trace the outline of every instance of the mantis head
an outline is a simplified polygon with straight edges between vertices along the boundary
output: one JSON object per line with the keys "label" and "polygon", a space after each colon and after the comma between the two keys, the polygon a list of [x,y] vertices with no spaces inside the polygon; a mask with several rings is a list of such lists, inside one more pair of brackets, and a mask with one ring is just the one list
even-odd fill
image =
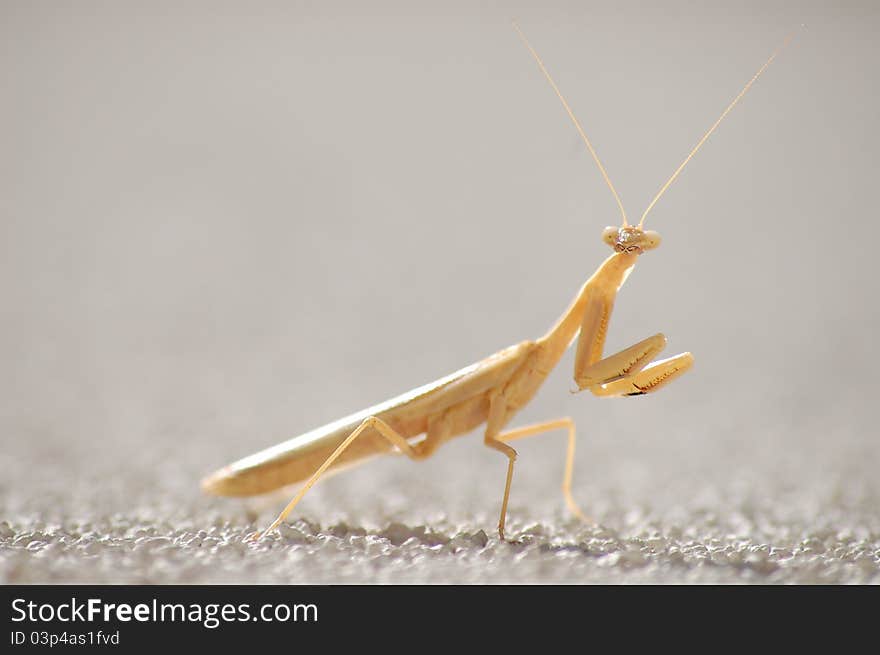
{"label": "mantis head", "polygon": [[618,227],[609,226],[603,232],[603,240],[611,246],[618,252],[624,252],[640,254],[647,250],[653,249],[660,245],[661,239],[660,235],[654,231],[644,231],[639,227],[628,226]]}
{"label": "mantis head", "polygon": [[627,216],[620,198],[588,137],[538,54],[526,38],[519,26],[514,21],[514,27],[525,45],[537,63],[541,71],[558,97],[593,158],[616,201],[622,216],[622,227],[607,227],[603,233],[603,240],[620,253],[640,254],[659,245],[661,239],[658,233],[641,229],[646,217],[659,199],[676,179],[683,169],[731,110],[745,94],[780,52],[793,38],[794,34],[789,34],[784,41],[743,88],[704,135],[655,196],[644,212],[637,226],[633,227],[628,223]]}

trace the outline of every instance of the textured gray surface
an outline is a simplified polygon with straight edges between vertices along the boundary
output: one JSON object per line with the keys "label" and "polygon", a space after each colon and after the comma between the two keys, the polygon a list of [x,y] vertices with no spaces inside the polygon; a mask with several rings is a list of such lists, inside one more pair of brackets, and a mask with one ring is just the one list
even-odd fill
{"label": "textured gray surface", "polygon": [[[876,435],[878,283],[873,251],[876,231],[878,10],[875,3],[757,3],[738,14],[719,6],[560,3],[537,11],[511,5],[414,11],[382,4],[365,13],[354,6],[151,4],[149,10],[87,2],[71,8],[3,1],[0,181],[0,312],[0,581],[13,582],[880,582],[880,440]],[[793,25],[808,24],[656,206],[647,224],[666,240],[639,263],[617,302],[607,347],[615,350],[662,329],[672,352],[694,351],[697,365],[684,379],[653,396],[609,402],[569,393],[572,359],[567,356],[517,424],[571,414],[580,428],[574,494],[600,527],[582,526],[565,515],[559,491],[565,438],[553,434],[521,442],[510,508],[510,545],[494,535],[506,463],[471,434],[421,464],[391,457],[329,479],[309,494],[291,527],[255,548],[241,543],[242,535],[267,523],[287,498],[251,502],[203,498],[196,484],[202,475],[235,458],[401,392],[545,330],[606,253],[600,230],[618,221],[613,200],[551,93],[506,21],[516,15],[584,123],[631,213],[643,207],[707,126]]]}
{"label": "textured gray surface", "polygon": [[[393,464],[338,484],[342,477],[328,483],[309,500],[307,515],[316,522],[300,519],[256,547],[241,540],[255,526],[250,517],[235,505],[200,502],[185,490],[140,493],[130,508],[120,496],[110,503],[95,492],[85,493],[82,506],[72,506],[72,498],[42,498],[6,513],[17,518],[11,527],[0,523],[3,580],[7,582],[77,581],[82,582],[550,582],[569,583],[608,582],[778,582],[801,583],[878,582],[880,566],[880,536],[876,489],[845,479],[819,485],[798,475],[774,479],[772,469],[734,476],[717,469],[715,482],[704,471],[665,469],[658,475],[626,469],[626,462],[608,462],[608,467],[630,483],[625,489],[607,480],[576,485],[582,497],[602,494],[601,500],[590,502],[602,527],[586,527],[568,518],[552,499],[555,491],[524,453],[521,467],[531,474],[517,476],[510,527],[515,543],[501,543],[492,530],[502,467],[492,465],[493,484],[481,480],[476,466],[456,474],[451,461],[436,464],[428,482]],[[97,484],[103,492],[131,493],[131,479],[125,484]],[[364,489],[373,489],[389,488],[388,499],[364,499]],[[851,470],[853,478],[866,480],[874,467]],[[470,493],[450,492],[449,480],[455,480]],[[448,458],[469,457],[470,449],[460,448]]]}

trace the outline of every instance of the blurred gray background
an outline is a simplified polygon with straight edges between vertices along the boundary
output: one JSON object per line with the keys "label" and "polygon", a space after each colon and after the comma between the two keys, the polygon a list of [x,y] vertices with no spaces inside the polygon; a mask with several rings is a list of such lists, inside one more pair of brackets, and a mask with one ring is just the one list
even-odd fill
{"label": "blurred gray background", "polygon": [[[880,579],[880,441],[876,429],[878,278],[874,261],[878,168],[878,6],[874,2],[609,3],[21,2],[1,1],[0,6],[0,471],[0,579],[8,582],[876,582]],[[569,394],[573,359],[568,355],[517,423],[571,415],[580,427],[574,493],[600,526],[582,526],[567,516],[559,493],[565,439],[560,433],[521,442],[509,517],[514,544],[499,543],[495,531],[506,463],[474,434],[449,444],[423,464],[390,457],[325,481],[306,498],[291,527],[257,547],[244,546],[240,536],[272,519],[288,497],[256,502],[202,497],[198,479],[227,462],[409,389],[546,330],[609,251],[600,239],[603,227],[620,223],[616,205],[565,113],[509,23],[516,17],[584,124],[632,218],[636,218],[710,124],[790,30],[797,35],[652,210],[646,225],[665,237],[661,249],[643,256],[617,301],[607,348],[613,352],[659,330],[669,336],[671,354],[690,349],[697,359],[691,374],[654,396],[614,401]]]}

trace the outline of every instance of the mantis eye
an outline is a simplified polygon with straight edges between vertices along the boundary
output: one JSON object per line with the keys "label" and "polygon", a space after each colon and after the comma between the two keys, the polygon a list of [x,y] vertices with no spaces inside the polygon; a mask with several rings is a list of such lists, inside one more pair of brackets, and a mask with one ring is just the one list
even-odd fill
{"label": "mantis eye", "polygon": [[609,226],[604,229],[603,234],[603,240],[609,245],[613,246],[616,244],[618,235],[619,229],[618,227]]}
{"label": "mantis eye", "polygon": [[661,238],[658,232],[652,231],[645,231],[643,234],[643,242],[642,247],[645,249],[651,249],[656,248],[661,243]]}

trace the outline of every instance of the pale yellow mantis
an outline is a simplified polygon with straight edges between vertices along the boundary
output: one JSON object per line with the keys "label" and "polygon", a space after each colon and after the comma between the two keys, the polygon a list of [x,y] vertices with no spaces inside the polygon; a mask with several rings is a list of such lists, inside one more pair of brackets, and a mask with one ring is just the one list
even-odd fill
{"label": "pale yellow mantis", "polygon": [[575,424],[569,417],[503,431],[514,415],[531,400],[570,345],[577,341],[573,376],[579,390],[587,389],[601,397],[635,396],[655,392],[691,368],[694,356],[687,352],[662,360],[652,361],[667,343],[663,334],[655,334],[613,355],[602,356],[614,300],[641,254],[660,245],[660,235],[643,229],[646,216],[710,135],[791,39],[787,38],[739,92],[654,197],[636,226],[629,225],[621,200],[588,137],[542,61],[517,25],[515,29],[559,98],[615,198],[622,216],[622,226],[605,228],[602,239],[615,250],[581,288],[570,305],[547,333],[535,340],[521,342],[440,379],[232,463],[202,480],[202,488],[208,493],[225,496],[248,496],[266,493],[305,480],[305,484],[264,533],[274,530],[284,521],[308,491],[328,470],[341,468],[382,453],[399,452],[414,460],[426,459],[445,441],[465,434],[484,424],[484,444],[508,457],[508,466],[497,530],[503,539],[516,452],[508,442],[556,430],[567,430],[568,438],[562,488],[567,507],[577,516],[588,521],[572,496],[572,477],[575,449]]}

